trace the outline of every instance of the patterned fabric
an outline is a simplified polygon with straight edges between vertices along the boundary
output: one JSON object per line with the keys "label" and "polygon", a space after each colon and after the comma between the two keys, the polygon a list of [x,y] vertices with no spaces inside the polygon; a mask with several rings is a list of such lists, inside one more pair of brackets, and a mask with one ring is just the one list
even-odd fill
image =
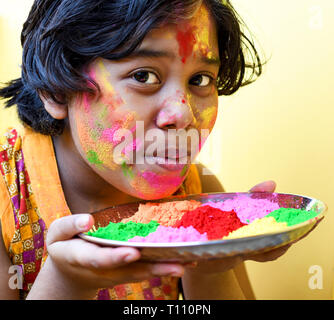
{"label": "patterned fabric", "polygon": [[[47,256],[45,240],[47,228],[54,219],[71,214],[65,203],[58,174],[50,171],[57,169],[48,162],[55,162],[52,144],[50,137],[43,137],[36,133],[30,133],[30,139],[23,140],[13,128],[0,138],[0,170],[4,180],[0,182],[0,197],[4,198],[0,204],[0,211],[3,239],[12,263],[20,267],[23,277],[23,287],[20,293],[21,298],[25,298],[29,292]],[[176,300],[178,296],[178,278],[168,277],[159,277],[140,282],[118,285],[112,288],[102,289],[97,292],[96,299],[131,300]],[[201,192],[199,177],[195,166],[191,166],[189,173],[184,183],[175,194],[181,195]],[[52,187],[49,183],[59,186],[59,195],[53,200],[44,191]],[[34,175],[35,185],[31,182],[27,171],[22,149],[27,153],[30,164],[28,171]],[[47,182],[40,181],[44,178],[40,171],[41,165],[48,166],[50,173]],[[39,156],[43,158],[40,163],[36,162],[39,157],[31,155],[31,150],[36,150],[35,145],[41,150],[48,150],[44,155],[40,152]],[[6,191],[10,202],[10,208],[5,202]],[[33,189],[38,190],[37,194],[33,194]],[[28,145],[23,148],[24,143]]]}
{"label": "patterned fabric", "polygon": [[155,278],[136,283],[118,285],[112,288],[99,290],[96,298],[99,300],[161,300],[176,300],[178,297],[178,278],[166,277],[161,277],[159,278]]}
{"label": "patterned fabric", "polygon": [[18,136],[16,130],[12,130],[4,135],[6,139],[2,139],[0,146],[0,169],[9,193],[12,206],[15,224],[15,232],[9,248],[9,256],[13,264],[20,267],[23,277],[23,290],[26,294],[30,289],[36,278],[40,269],[43,255],[45,255],[45,245],[44,241],[45,233],[45,225],[39,214],[34,195],[32,192],[29,177],[24,164],[24,160],[21,148],[21,140]]}

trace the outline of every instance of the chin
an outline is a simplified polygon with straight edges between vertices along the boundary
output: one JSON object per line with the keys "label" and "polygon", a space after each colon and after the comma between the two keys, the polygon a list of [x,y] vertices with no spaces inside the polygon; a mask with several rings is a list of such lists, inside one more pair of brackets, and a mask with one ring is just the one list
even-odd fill
{"label": "chin", "polygon": [[154,190],[152,188],[148,189],[139,189],[133,190],[132,195],[136,197],[137,198],[144,200],[156,200],[166,198],[171,196],[178,190],[179,186],[177,187],[166,186],[165,188],[162,188]]}

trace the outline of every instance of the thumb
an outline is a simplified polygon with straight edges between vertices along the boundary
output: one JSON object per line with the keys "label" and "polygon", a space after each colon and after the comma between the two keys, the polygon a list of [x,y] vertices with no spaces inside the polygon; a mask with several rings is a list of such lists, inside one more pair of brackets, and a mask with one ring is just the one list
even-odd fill
{"label": "thumb", "polygon": [[93,226],[94,222],[94,218],[89,214],[77,214],[73,215],[60,218],[52,222],[49,228],[47,236],[47,245],[50,245],[55,242],[60,241],[68,240],[72,238],[79,233],[87,231]]}
{"label": "thumb", "polygon": [[276,187],[276,183],[273,181],[269,180],[258,184],[252,188],[251,188],[249,192],[274,192]]}

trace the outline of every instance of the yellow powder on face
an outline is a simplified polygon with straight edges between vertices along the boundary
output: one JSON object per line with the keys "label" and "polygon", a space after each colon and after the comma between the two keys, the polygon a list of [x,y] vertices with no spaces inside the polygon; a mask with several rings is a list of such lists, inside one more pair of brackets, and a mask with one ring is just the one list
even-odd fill
{"label": "yellow powder on face", "polygon": [[104,63],[101,59],[98,59],[97,62],[97,72],[98,70],[97,77],[98,77],[101,84],[103,84],[104,87],[106,91],[110,93],[112,95],[116,94],[115,93],[114,89],[109,79],[110,75],[110,71],[108,70],[107,69]]}
{"label": "yellow powder on face", "polygon": [[201,118],[203,122],[202,127],[202,128],[207,129],[208,129],[212,128],[215,122],[217,115],[218,108],[214,106],[213,106],[205,109],[201,114]]}
{"label": "yellow powder on face", "polygon": [[156,221],[160,224],[164,226],[170,226],[175,225],[176,221],[180,220],[185,212],[193,210],[201,206],[200,202],[193,200],[186,200],[182,201],[175,201],[163,203],[152,203],[140,204],[138,210],[132,217],[124,219],[121,222],[125,223],[130,221],[144,223],[148,223],[152,220]]}
{"label": "yellow powder on face", "polygon": [[212,39],[213,39],[212,35],[214,31],[212,28],[211,20],[211,16],[208,10],[204,4],[199,9],[197,14],[193,19],[193,23],[197,28],[197,32],[194,33],[196,40],[193,48],[195,57],[197,53],[210,59],[214,57],[213,53],[210,49],[212,46]]}
{"label": "yellow powder on face", "polygon": [[242,227],[232,232],[227,236],[223,237],[223,240],[230,239],[240,238],[243,237],[254,236],[266,233],[268,233],[287,230],[286,229],[288,228],[286,222],[279,223],[272,217],[263,217],[265,218],[256,219],[251,223],[248,225]]}

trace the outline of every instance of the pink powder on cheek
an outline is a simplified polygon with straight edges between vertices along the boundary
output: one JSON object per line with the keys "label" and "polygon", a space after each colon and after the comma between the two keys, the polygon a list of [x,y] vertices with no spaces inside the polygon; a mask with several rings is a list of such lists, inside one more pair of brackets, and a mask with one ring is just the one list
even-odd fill
{"label": "pink powder on cheek", "polygon": [[131,152],[136,151],[142,146],[142,144],[141,140],[137,138],[133,143],[128,145],[122,150],[122,154],[126,156],[130,156],[129,155]]}
{"label": "pink powder on cheek", "polygon": [[117,138],[115,136],[118,130],[121,129],[121,125],[120,124],[116,124],[111,128],[106,128],[102,133],[101,139],[106,142],[110,142],[113,146],[116,146],[119,142]]}
{"label": "pink powder on cheek", "polygon": [[224,201],[218,202],[210,202],[203,204],[203,206],[208,205],[215,208],[219,209],[223,211],[229,211],[234,210],[237,214],[237,215],[241,222],[248,224],[252,222],[258,218],[262,218],[271,212],[279,208],[279,204],[263,199],[253,199],[247,196],[239,196],[232,199],[228,199]]}

